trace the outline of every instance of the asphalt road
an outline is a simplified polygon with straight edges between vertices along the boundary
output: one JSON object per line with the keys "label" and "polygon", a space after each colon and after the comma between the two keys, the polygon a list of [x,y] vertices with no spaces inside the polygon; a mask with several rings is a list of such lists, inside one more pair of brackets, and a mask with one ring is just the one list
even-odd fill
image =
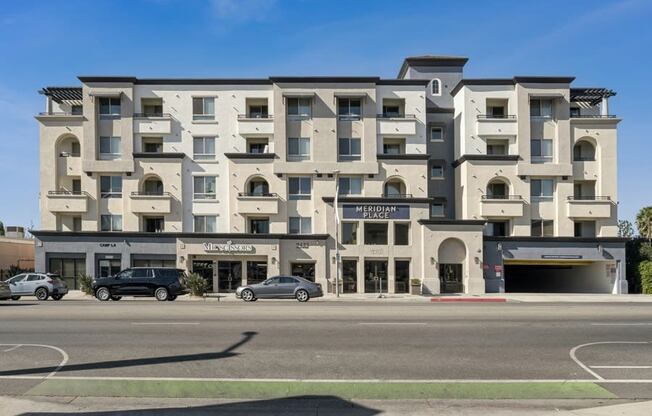
{"label": "asphalt road", "polygon": [[[225,302],[162,302],[139,300],[101,303],[97,301],[0,302],[0,375],[0,394],[21,394],[39,383],[24,377],[43,376],[109,377],[352,380],[596,380],[602,382],[613,380],[652,380],[652,304],[534,304],[518,303],[496,304],[448,304],[360,302],[328,302],[260,301],[255,303]],[[631,389],[639,397],[652,397],[652,384],[638,384]],[[612,391],[622,390],[624,385],[614,384]],[[574,347],[577,363],[570,355]]]}

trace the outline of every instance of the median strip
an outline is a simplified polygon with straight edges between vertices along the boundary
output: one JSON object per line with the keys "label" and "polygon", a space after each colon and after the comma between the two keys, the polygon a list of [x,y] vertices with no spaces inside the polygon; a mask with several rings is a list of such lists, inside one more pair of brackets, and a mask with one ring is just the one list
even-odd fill
{"label": "median strip", "polygon": [[63,396],[135,397],[204,398],[260,399],[312,395],[321,396],[330,395],[348,399],[471,399],[563,399],[616,398],[611,392],[592,382],[521,382],[517,383],[503,382],[374,382],[350,382],[342,381],[332,382],[310,381],[238,381],[149,379],[145,380],[121,379],[100,380],[62,379],[50,378],[28,391],[26,395]]}

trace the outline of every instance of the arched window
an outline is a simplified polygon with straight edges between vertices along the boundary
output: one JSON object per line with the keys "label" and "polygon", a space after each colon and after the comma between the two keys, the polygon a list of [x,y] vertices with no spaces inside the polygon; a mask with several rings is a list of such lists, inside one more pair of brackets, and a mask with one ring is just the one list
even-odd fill
{"label": "arched window", "polygon": [[507,199],[509,195],[509,188],[508,184],[501,180],[496,179],[489,182],[486,189],[486,199]]}
{"label": "arched window", "polygon": [[143,184],[143,193],[147,195],[163,195],[163,184],[159,177],[153,177],[145,180]]}
{"label": "arched window", "polygon": [[253,178],[249,181],[248,190],[248,196],[264,196],[269,195],[269,186],[266,180],[260,177],[255,177],[257,178]]}
{"label": "arched window", "polygon": [[595,161],[595,148],[592,143],[585,140],[581,140],[575,144],[573,151],[573,161]]}
{"label": "arched window", "polygon": [[431,82],[431,91],[432,95],[439,96],[441,95],[441,82],[440,80],[435,78]]}
{"label": "arched window", "polygon": [[392,178],[385,183],[384,188],[384,197],[403,197],[407,196],[407,192],[405,184],[402,179],[396,178]]}

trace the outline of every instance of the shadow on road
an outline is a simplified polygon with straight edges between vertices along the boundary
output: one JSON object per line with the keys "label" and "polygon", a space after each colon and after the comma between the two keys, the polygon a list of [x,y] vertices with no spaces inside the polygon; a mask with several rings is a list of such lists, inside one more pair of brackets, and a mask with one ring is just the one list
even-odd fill
{"label": "shadow on road", "polygon": [[31,306],[38,305],[38,303],[31,303],[12,301],[0,301],[0,307],[6,306],[4,307],[15,306]]}
{"label": "shadow on road", "polygon": [[[182,362],[199,361],[220,359],[232,357],[239,354],[233,351],[250,341],[258,333],[253,331],[242,333],[242,339],[223,350],[218,352],[201,353],[193,354],[143,358],[119,360],[96,362],[80,364],[67,365],[60,369],[57,374],[66,372],[88,370],[119,368]],[[0,376],[7,376],[28,375],[49,373],[56,370],[58,366],[43,367],[24,369],[19,369],[0,371]]]}
{"label": "shadow on road", "polygon": [[[129,415],[156,416],[191,415],[195,416],[206,415],[247,415],[270,414],[282,416],[290,416],[326,414],[341,415],[366,416],[378,415],[381,411],[366,407],[335,396],[325,396],[300,396],[265,400],[245,401],[212,405],[191,407],[179,407],[131,410],[97,411],[74,413],[76,415],[103,416]],[[20,416],[50,416],[66,414],[58,412],[25,412]]]}

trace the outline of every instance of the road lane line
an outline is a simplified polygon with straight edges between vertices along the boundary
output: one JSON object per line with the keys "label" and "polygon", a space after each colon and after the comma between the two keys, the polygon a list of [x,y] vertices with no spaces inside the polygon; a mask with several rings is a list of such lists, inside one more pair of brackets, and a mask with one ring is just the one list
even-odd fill
{"label": "road lane line", "polygon": [[10,348],[3,350],[3,352],[9,352],[14,350],[22,346],[22,344],[16,344],[16,345]]}
{"label": "road lane line", "polygon": [[135,325],[198,325],[201,323],[197,322],[133,322],[130,324]]}
{"label": "road lane line", "polygon": [[579,349],[589,346],[597,345],[618,344],[647,344],[650,342],[644,341],[604,341],[600,342],[595,342],[583,344],[573,347],[570,351],[570,357],[574,362],[588,373],[593,376],[598,380],[604,382],[610,382],[610,380],[606,380],[601,376],[592,370],[590,368],[577,358],[576,353]]}
{"label": "road lane line", "polygon": [[427,325],[427,323],[423,322],[360,322],[357,324],[362,325]]}
{"label": "road lane line", "polygon": [[628,366],[608,365],[600,365],[596,366],[590,366],[591,368],[602,369],[652,369],[652,366],[638,366],[634,365]]}
{"label": "road lane line", "polygon": [[636,323],[628,323],[622,322],[624,323],[591,323],[592,326],[652,326],[652,322]]}
{"label": "road lane line", "polygon": [[[54,350],[58,352],[62,355],[63,359],[55,369],[50,373],[44,377],[38,377],[42,379],[45,378],[45,379],[49,378],[53,376],[62,368],[66,365],[69,360],[68,354],[62,349],[58,347],[52,345],[42,344],[0,344],[0,346],[4,346],[27,347],[35,347],[46,348]],[[2,376],[5,377],[12,377],[10,376]]]}

